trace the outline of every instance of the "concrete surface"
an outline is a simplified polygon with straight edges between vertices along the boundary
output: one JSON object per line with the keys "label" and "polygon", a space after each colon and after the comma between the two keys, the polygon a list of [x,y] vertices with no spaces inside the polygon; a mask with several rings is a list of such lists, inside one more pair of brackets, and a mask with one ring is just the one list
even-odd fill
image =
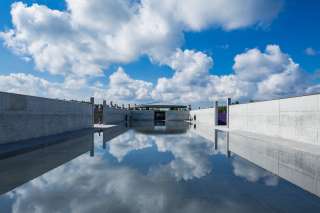
{"label": "concrete surface", "polygon": [[154,120],[154,111],[152,110],[132,110],[130,116],[131,114],[131,120],[136,120],[147,121]]}
{"label": "concrete surface", "polygon": [[130,111],[129,111],[126,109],[121,109],[113,107],[104,106],[103,109],[103,124],[118,124],[125,121],[127,119],[125,118],[130,119]]}
{"label": "concrete surface", "polygon": [[[215,125],[216,121],[216,115],[215,108],[206,108],[208,109],[204,109],[192,110],[190,112],[190,118],[191,118],[193,123],[205,123],[209,125]],[[196,119],[194,119],[194,116],[196,116]]]}
{"label": "concrete surface", "polygon": [[240,130],[288,139],[313,144],[320,144],[320,95],[312,95],[308,96],[305,96],[283,99],[268,101],[235,105],[231,105],[229,114],[230,120],[230,130]]}
{"label": "concrete surface", "polygon": [[189,111],[167,111],[166,114],[166,121],[184,121],[189,119]]}
{"label": "concrete surface", "polygon": [[26,139],[39,137],[56,134],[69,131],[73,131],[81,129],[89,128],[93,126],[93,118],[92,105],[89,103],[83,103],[72,101],[67,101],[51,99],[29,96],[14,94],[0,92],[0,144],[4,144]]}
{"label": "concrete surface", "polygon": [[[139,121],[137,120],[143,121],[147,121],[154,120],[154,110],[132,110],[130,116],[131,114],[131,119],[134,120]],[[188,120],[189,116],[189,111],[166,111],[166,121],[183,121]]]}

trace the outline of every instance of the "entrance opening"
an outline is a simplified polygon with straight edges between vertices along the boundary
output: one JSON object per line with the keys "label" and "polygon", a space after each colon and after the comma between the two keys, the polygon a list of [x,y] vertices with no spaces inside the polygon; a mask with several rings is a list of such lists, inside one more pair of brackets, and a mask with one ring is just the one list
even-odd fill
{"label": "entrance opening", "polygon": [[166,115],[164,111],[155,111],[154,114],[154,120],[157,121],[162,121],[166,120]]}
{"label": "entrance opening", "polygon": [[221,106],[219,107],[218,108],[218,125],[226,125],[227,123],[227,110],[226,106]]}

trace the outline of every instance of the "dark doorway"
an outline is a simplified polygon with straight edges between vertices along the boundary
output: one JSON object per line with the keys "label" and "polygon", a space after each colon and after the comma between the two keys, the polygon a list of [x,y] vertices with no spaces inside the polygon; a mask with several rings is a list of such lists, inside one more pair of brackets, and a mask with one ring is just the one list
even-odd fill
{"label": "dark doorway", "polygon": [[154,114],[154,120],[157,121],[162,121],[166,120],[166,115],[164,111],[155,111]]}
{"label": "dark doorway", "polygon": [[227,123],[227,107],[225,106],[220,106],[222,107],[218,107],[218,125],[226,125]]}

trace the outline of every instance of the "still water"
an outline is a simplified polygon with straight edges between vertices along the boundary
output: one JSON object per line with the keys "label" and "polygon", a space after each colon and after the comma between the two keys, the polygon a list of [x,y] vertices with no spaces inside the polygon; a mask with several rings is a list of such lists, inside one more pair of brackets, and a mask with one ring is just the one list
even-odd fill
{"label": "still water", "polygon": [[84,131],[52,138],[48,137],[34,142],[34,147],[21,147],[17,144],[0,155],[0,212],[67,212],[108,212],[115,213],[119,212],[150,213],[165,212],[180,213],[197,212],[201,213],[215,212],[320,212],[320,152],[317,146],[303,146],[271,141],[266,138],[262,139],[251,135],[227,133],[215,130],[211,127],[184,123],[170,123],[153,125],[153,123],[134,123],[131,128],[118,126],[99,132]]}

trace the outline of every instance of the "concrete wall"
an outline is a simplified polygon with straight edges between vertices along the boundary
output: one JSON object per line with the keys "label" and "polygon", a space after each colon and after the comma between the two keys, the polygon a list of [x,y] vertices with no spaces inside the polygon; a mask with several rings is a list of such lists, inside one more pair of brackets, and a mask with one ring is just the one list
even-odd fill
{"label": "concrete wall", "polygon": [[105,106],[104,105],[103,112],[103,123],[106,124],[118,124],[124,122],[126,119],[126,115],[128,120],[130,117],[130,111],[129,111],[126,109],[121,109]]}
{"label": "concrete wall", "polygon": [[[190,112],[190,118],[194,121],[192,122],[199,123],[205,123],[210,125],[214,125],[215,123],[215,108],[206,108],[208,109],[204,109],[192,110]],[[196,116],[196,120],[194,120],[194,116]]]}
{"label": "concrete wall", "polygon": [[[154,111],[152,110],[133,110],[130,115],[132,120],[139,120],[143,121],[154,120]],[[188,120],[189,118],[189,111],[166,111],[166,121],[181,121]]]}
{"label": "concrete wall", "polygon": [[36,97],[14,94],[0,92],[0,144],[8,143],[26,139],[39,137],[56,134],[64,132],[77,130],[92,127],[93,125],[93,111],[91,103],[84,103],[51,99]]}
{"label": "concrete wall", "polygon": [[130,116],[131,114],[131,119],[134,120],[139,120],[143,121],[143,120],[147,121],[150,120],[154,120],[154,111],[150,110],[132,110]]}
{"label": "concrete wall", "polygon": [[260,102],[236,105],[231,105],[229,109],[230,130],[240,130],[267,135],[289,139],[297,141],[315,144],[320,144],[320,95],[309,95],[311,96],[306,96]]}

